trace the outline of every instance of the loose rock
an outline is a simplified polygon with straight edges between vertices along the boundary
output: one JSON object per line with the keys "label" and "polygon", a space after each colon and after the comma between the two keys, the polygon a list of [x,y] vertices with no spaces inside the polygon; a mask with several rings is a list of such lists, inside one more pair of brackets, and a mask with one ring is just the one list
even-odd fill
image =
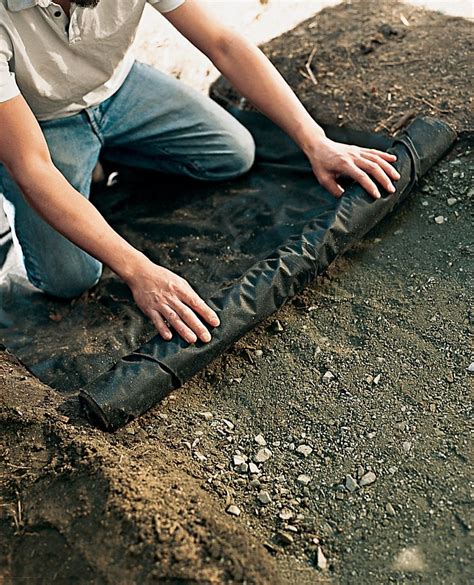
{"label": "loose rock", "polygon": [[254,439],[254,440],[258,445],[262,446],[266,446],[268,444],[262,434],[258,434]]}
{"label": "loose rock", "polygon": [[371,471],[370,471],[365,474],[362,477],[359,482],[361,487],[370,485],[374,483],[376,481],[377,477],[375,473]]}
{"label": "loose rock", "polygon": [[230,514],[235,516],[239,516],[241,513],[241,511],[239,507],[235,505],[231,505],[227,508],[226,512]]}
{"label": "loose rock", "polygon": [[301,446],[297,447],[296,452],[300,455],[305,458],[309,456],[312,453],[313,449],[308,445],[299,445]]}
{"label": "loose rock", "polygon": [[272,455],[272,452],[266,446],[258,451],[253,460],[257,463],[263,463],[270,459]]}
{"label": "loose rock", "polygon": [[330,371],[326,371],[322,378],[323,382],[329,382],[334,378],[334,374]]}
{"label": "loose rock", "polygon": [[445,223],[446,219],[441,215],[434,218],[435,223],[440,225]]}
{"label": "loose rock", "polygon": [[307,475],[303,474],[302,474],[298,476],[297,481],[300,484],[304,486],[307,486],[311,481],[311,477]]}
{"label": "loose rock", "polygon": [[321,571],[325,571],[327,569],[328,563],[326,558],[320,546],[318,546],[317,553],[317,566]]}
{"label": "loose rock", "polygon": [[258,497],[259,501],[263,504],[268,504],[273,500],[268,492],[269,491],[261,491],[260,493],[259,491]]}
{"label": "loose rock", "polygon": [[[353,492],[357,490],[359,486],[355,478],[350,475],[347,475],[345,481],[345,485],[346,489],[350,492]],[[361,486],[362,484],[362,479],[361,481]]]}

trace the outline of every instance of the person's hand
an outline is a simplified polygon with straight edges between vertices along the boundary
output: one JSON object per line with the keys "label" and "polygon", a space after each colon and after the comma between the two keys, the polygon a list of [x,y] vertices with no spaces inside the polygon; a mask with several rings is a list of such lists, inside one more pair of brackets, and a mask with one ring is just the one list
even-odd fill
{"label": "person's hand", "polygon": [[341,175],[350,177],[360,184],[373,198],[379,199],[381,195],[379,190],[373,179],[387,191],[391,193],[396,192],[392,181],[400,179],[399,173],[392,165],[396,160],[397,156],[377,150],[348,145],[336,142],[325,137],[311,148],[307,154],[319,183],[333,195],[338,198],[345,192],[337,180]]}
{"label": "person's hand", "polygon": [[206,343],[211,340],[211,336],[198,315],[214,328],[220,324],[217,314],[199,297],[186,280],[167,269],[147,261],[144,266],[141,266],[127,282],[131,289],[135,300],[140,309],[151,319],[162,338],[169,341],[172,337],[171,327],[188,343],[194,343],[199,339]]}

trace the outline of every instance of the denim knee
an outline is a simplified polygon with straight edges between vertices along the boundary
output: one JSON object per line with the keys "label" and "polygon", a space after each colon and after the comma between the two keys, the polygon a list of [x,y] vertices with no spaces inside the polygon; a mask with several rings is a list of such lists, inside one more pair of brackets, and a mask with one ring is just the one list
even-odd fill
{"label": "denim knee", "polygon": [[237,177],[249,171],[253,165],[255,160],[255,142],[250,132],[242,126],[238,133],[233,134],[230,146],[233,153],[228,163],[228,167],[226,169],[228,173],[227,178]]}
{"label": "denim knee", "polygon": [[76,298],[94,286],[100,279],[102,272],[102,263],[89,256],[86,262],[81,262],[80,266],[61,266],[61,270],[50,271],[46,274],[42,273],[41,278],[31,274],[27,269],[29,281],[45,293],[59,298],[70,299]]}

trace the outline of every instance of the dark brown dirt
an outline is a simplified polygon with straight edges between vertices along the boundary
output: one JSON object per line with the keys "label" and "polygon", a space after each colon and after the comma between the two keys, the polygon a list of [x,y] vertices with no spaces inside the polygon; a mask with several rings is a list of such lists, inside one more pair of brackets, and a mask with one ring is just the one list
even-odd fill
{"label": "dark brown dirt", "polygon": [[[145,416],[114,435],[103,434],[86,423],[74,399],[59,396],[33,378],[8,354],[0,353],[1,423],[2,427],[0,553],[4,583],[89,583],[248,584],[389,583],[461,584],[472,582],[472,444],[469,440],[473,376],[466,371],[472,360],[472,229],[474,157],[472,139],[465,133],[450,155],[432,170],[404,206],[374,229],[367,238],[275,316],[284,330],[275,334],[269,320],[243,339],[228,353]],[[465,131],[473,126],[468,106],[467,55],[469,23],[389,2],[356,2],[327,10],[264,47],[311,110],[321,119],[366,128],[398,126],[411,107],[426,115],[435,104],[434,113]],[[260,447],[253,438],[261,432],[273,454],[257,477],[235,470],[232,459],[238,452],[252,458]],[[375,472],[376,482],[351,491],[346,488],[348,474],[358,482],[367,471]],[[315,44],[314,71],[318,86],[299,74]],[[296,448],[303,443],[313,448],[308,458],[297,456]],[[317,568],[318,546],[327,559],[327,569]],[[225,513],[229,503],[241,508],[239,518]],[[262,505],[257,495],[267,490],[272,502]],[[311,477],[307,487],[296,481],[302,473]],[[393,28],[398,34],[383,35],[382,24]],[[401,24],[400,12],[410,21],[409,29]],[[335,375],[328,383],[322,380],[327,370]],[[224,84],[218,84],[222,94],[230,95]]]}

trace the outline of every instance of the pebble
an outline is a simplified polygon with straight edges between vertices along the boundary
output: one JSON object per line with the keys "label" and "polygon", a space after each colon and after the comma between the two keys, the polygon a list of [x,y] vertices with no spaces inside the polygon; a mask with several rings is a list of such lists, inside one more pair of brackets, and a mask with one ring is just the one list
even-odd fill
{"label": "pebble", "polygon": [[374,385],[378,385],[378,382],[379,384],[381,378],[381,374],[379,374],[374,377],[373,382]]}
{"label": "pebble", "polygon": [[350,492],[353,492],[357,490],[359,486],[355,478],[348,474],[347,476],[346,474],[345,485],[346,489]]}
{"label": "pebble", "polygon": [[240,473],[245,474],[247,473],[249,469],[249,465],[245,462],[242,463],[235,467],[235,470],[239,472]]}
{"label": "pebble", "polygon": [[234,466],[239,466],[244,463],[246,462],[247,458],[246,456],[240,455],[233,455],[233,462]]}
{"label": "pebble", "polygon": [[199,414],[203,419],[207,421],[212,419],[213,417],[213,413],[211,412],[200,412]]}
{"label": "pebble", "polygon": [[330,371],[328,371],[330,370],[326,371],[322,378],[323,381],[325,382],[329,382],[334,378],[334,374]]}
{"label": "pebble", "polygon": [[412,446],[411,442],[407,441],[406,441],[402,443],[402,448],[404,452],[409,453],[412,447]]}
{"label": "pebble", "polygon": [[256,350],[255,351],[255,355],[256,357],[260,357],[263,356],[263,350],[258,349]]}
{"label": "pebble", "polygon": [[249,464],[249,470],[250,474],[260,474],[261,472],[259,468],[255,463],[251,462]]}
{"label": "pebble", "polygon": [[239,507],[235,505],[231,505],[227,508],[226,512],[230,514],[235,516],[239,516],[241,513],[241,511]]}
{"label": "pebble", "polygon": [[458,198],[450,197],[452,198],[448,198],[447,201],[448,206],[452,206],[456,204],[458,200],[456,199]]}
{"label": "pebble", "polygon": [[472,362],[468,367],[467,369],[469,373],[474,373],[474,362]]}
{"label": "pebble", "polygon": [[290,520],[294,515],[292,511],[287,508],[284,508],[280,511],[279,515],[280,519],[281,519],[285,521]]}
{"label": "pebble", "polygon": [[257,434],[259,435],[255,436],[254,440],[258,445],[262,446],[266,446],[267,444],[266,440],[265,439],[262,434]]}
{"label": "pebble", "polygon": [[321,571],[325,571],[327,569],[328,563],[326,558],[320,546],[318,546],[317,553],[317,566]]}
{"label": "pebble", "polygon": [[258,497],[259,501],[263,504],[268,504],[273,500],[268,492],[268,491],[263,490],[259,492]]}
{"label": "pebble", "polygon": [[307,475],[303,474],[302,474],[298,476],[297,481],[300,484],[304,486],[307,486],[311,481],[311,477]]}
{"label": "pebble", "polygon": [[304,444],[297,447],[296,452],[300,455],[305,458],[309,456],[312,453],[313,449],[309,446]]}
{"label": "pebble", "polygon": [[441,216],[436,216],[434,219],[435,223],[440,225],[444,223],[446,221],[444,217],[440,215]]}
{"label": "pebble", "polygon": [[396,515],[396,512],[392,504],[391,503],[387,503],[386,506],[386,511],[389,515],[394,516]]}
{"label": "pebble", "polygon": [[235,426],[230,420],[226,419],[222,419],[222,422],[226,425],[228,429],[232,430],[236,427]]}
{"label": "pebble", "polygon": [[377,477],[375,473],[371,471],[370,471],[366,473],[365,473],[360,480],[360,485],[361,487],[370,485],[374,483],[376,481]]}
{"label": "pebble", "polygon": [[276,532],[276,536],[279,542],[284,545],[289,545],[293,543],[294,539],[292,535],[287,533],[288,532],[281,531]]}
{"label": "pebble", "polygon": [[258,451],[253,460],[257,463],[263,463],[267,461],[271,458],[272,454],[272,452],[266,447],[264,447]]}
{"label": "pebble", "polygon": [[273,333],[279,333],[284,331],[284,329],[280,321],[278,319],[271,324],[270,329]]}

